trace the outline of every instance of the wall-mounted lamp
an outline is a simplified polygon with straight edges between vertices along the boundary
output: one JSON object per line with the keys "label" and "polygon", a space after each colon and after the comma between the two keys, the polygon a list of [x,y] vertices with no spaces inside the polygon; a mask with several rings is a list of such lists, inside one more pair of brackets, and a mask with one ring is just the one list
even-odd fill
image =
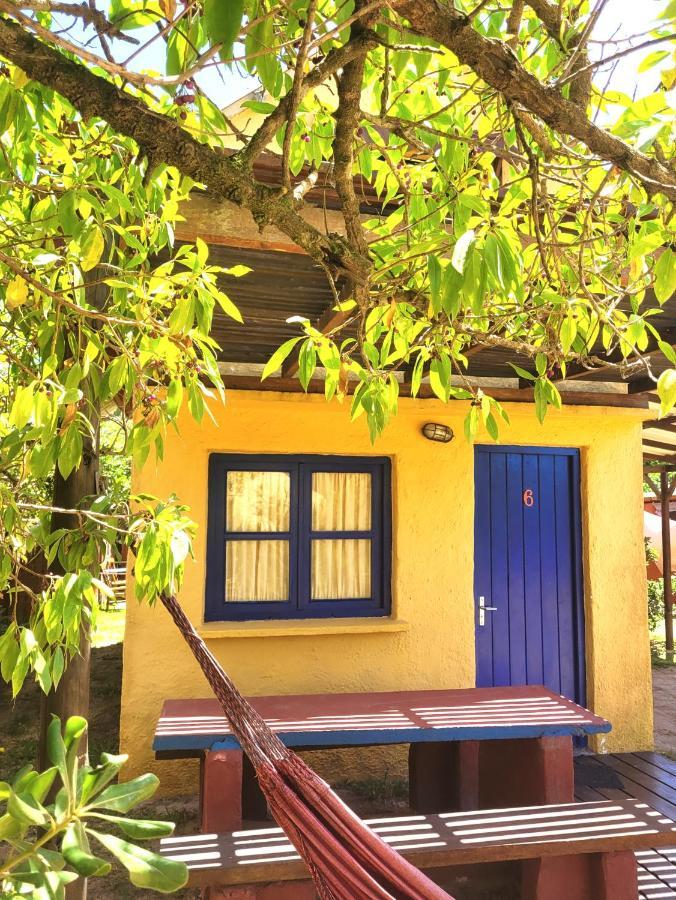
{"label": "wall-mounted lamp", "polygon": [[453,438],[453,431],[449,426],[437,423],[426,423],[422,429],[424,436],[431,441],[446,443],[450,442]]}

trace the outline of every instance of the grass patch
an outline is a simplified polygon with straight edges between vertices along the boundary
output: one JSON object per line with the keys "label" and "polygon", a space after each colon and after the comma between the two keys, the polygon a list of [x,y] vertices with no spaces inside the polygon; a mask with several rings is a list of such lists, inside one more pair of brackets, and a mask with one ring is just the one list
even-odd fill
{"label": "grass patch", "polygon": [[386,775],[382,778],[372,777],[361,780],[347,780],[342,782],[337,786],[349,789],[350,793],[361,800],[373,802],[386,803],[394,801],[408,800],[408,780],[399,778],[391,778]]}
{"label": "grass patch", "polygon": [[115,608],[108,610],[99,610],[96,617],[96,623],[92,633],[92,647],[104,647],[114,645],[122,642],[124,638],[125,618],[125,608]]}

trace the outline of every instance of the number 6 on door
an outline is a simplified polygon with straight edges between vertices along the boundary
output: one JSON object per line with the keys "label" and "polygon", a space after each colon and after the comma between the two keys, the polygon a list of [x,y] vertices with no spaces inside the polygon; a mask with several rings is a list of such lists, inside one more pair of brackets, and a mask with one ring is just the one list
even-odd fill
{"label": "number 6 on door", "polygon": [[526,489],[523,493],[523,502],[525,506],[530,507],[534,506],[534,497],[532,489]]}

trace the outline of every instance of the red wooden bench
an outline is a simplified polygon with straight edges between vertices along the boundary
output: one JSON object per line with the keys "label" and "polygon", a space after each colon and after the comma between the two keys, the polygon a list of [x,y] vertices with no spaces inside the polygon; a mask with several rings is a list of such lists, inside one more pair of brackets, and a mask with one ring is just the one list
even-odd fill
{"label": "red wooden bench", "polygon": [[[676,822],[637,800],[625,800],[428,815],[410,815],[366,820],[372,828],[414,864],[424,870],[512,861],[519,870],[522,900],[634,900],[638,899],[637,862],[633,851],[671,845],[675,842]],[[160,852],[168,858],[184,861],[189,866],[191,886],[203,888],[203,898],[219,900],[314,900],[315,892],[304,865],[280,829],[271,827],[225,833],[170,837],[161,841]]]}

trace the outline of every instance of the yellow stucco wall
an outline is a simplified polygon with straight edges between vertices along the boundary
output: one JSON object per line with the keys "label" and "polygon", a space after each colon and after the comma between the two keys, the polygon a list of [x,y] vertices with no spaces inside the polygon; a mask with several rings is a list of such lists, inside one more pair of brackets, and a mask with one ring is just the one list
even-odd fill
{"label": "yellow stucco wall", "polygon": [[[363,422],[350,423],[347,409],[315,395],[230,391],[225,407],[214,407],[215,425],[206,417],[199,427],[186,416],[180,424],[181,437],[168,435],[164,463],[149,462],[134,478],[135,488],[162,496],[174,490],[189,507],[199,527],[194,562],[188,564],[180,600],[198,627],[203,617],[208,456],[210,452],[275,452],[391,455],[393,468],[393,620],[332,620],[327,623],[240,623],[200,625],[210,647],[246,694],[467,687],[474,684],[473,565],[473,450],[463,437],[464,403],[445,406],[435,401],[401,400],[399,413],[373,448]],[[612,733],[602,738],[598,749],[613,751],[650,747],[652,739],[652,710],[642,521],[641,411],[573,406],[549,412],[544,426],[539,425],[529,404],[507,404],[512,424],[501,432],[504,443],[580,447],[581,454],[588,704],[614,724]],[[199,669],[163,609],[139,606],[129,589],[122,692],[121,749],[132,756],[127,775],[154,769],[162,779],[165,793],[195,789],[197,767],[195,761],[155,762],[151,749],[152,736],[163,698],[210,695]],[[419,431],[426,420],[449,423],[457,435],[450,445],[435,444],[424,439]],[[373,751],[361,756],[361,769],[383,758]],[[388,756],[388,766],[399,769],[402,756]]]}

